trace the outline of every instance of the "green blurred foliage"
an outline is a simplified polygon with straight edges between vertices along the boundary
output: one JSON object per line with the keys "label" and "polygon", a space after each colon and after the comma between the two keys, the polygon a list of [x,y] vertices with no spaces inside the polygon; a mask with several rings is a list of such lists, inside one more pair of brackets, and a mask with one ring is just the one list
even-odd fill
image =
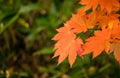
{"label": "green blurred foliage", "polygon": [[[116,60],[114,58],[112,54],[108,55],[104,53],[102,54],[98,57],[94,59],[91,58],[92,55],[90,54],[87,55],[82,58],[78,57],[75,63],[71,69],[70,67],[67,60],[65,60],[62,64],[58,65],[57,64],[57,58],[53,59],[52,58],[53,52],[54,54],[53,47],[53,46],[55,42],[50,39],[56,34],[56,29],[63,25],[63,23],[69,19],[71,17],[72,13],[76,13],[77,8],[82,7],[78,4],[79,0],[0,0],[0,78],[120,78],[120,67]],[[83,33],[79,35],[83,38],[86,38]]]}

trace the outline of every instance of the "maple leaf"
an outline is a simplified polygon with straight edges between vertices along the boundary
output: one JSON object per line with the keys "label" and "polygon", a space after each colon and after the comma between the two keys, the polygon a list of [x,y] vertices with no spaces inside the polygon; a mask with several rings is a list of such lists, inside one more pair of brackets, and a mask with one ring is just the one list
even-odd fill
{"label": "maple leaf", "polygon": [[81,2],[80,3],[84,5],[86,5],[85,10],[87,10],[91,8],[94,10],[98,7],[99,4],[101,8],[103,11],[105,9],[110,13],[114,7],[115,7],[119,8],[120,6],[119,0],[81,0]]}
{"label": "maple leaf", "polygon": [[110,29],[106,28],[108,29],[102,29],[102,31],[98,30],[95,31],[95,36],[88,38],[87,41],[83,46],[84,50],[83,54],[87,54],[91,52],[93,52],[93,58],[97,56],[103,51],[105,50],[107,52],[110,50],[111,46],[109,41],[111,34],[111,33]]}
{"label": "maple leaf", "polygon": [[72,28],[72,30],[76,33],[86,32],[88,29],[89,28],[93,28],[95,25],[97,21],[96,20],[97,17],[96,12],[92,12],[91,14],[87,14],[82,10],[78,10],[77,14],[73,14],[71,19],[68,21],[67,20],[67,24]]}
{"label": "maple leaf", "polygon": [[116,59],[120,62],[120,44],[116,43],[114,43],[112,44],[112,48],[113,54],[114,54]]}
{"label": "maple leaf", "polygon": [[94,10],[95,10],[98,5],[99,1],[98,3],[98,0],[81,0],[80,3],[80,4],[87,5],[85,7],[85,11],[91,8]]}
{"label": "maple leaf", "polygon": [[[66,23],[65,26],[61,28],[57,29],[58,33],[59,34],[55,35],[55,38],[54,36],[53,40],[57,40],[57,43],[55,44],[55,48],[54,48],[56,51],[53,57],[53,58],[59,56],[58,63],[59,65],[68,55],[68,59],[69,61],[71,67],[75,61],[77,54],[78,50],[79,51],[82,51],[82,50],[83,49],[81,48],[80,47],[82,43],[82,40],[79,38],[76,39],[76,37],[74,33],[75,32],[72,32],[70,28]],[[81,50],[79,50],[79,49],[82,49]]]}
{"label": "maple leaf", "polygon": [[116,40],[117,38],[120,42],[120,24],[119,20],[114,20],[116,21],[111,21],[112,23],[112,29],[111,27],[112,31],[111,36],[113,40],[113,42],[116,42],[115,38]]}
{"label": "maple leaf", "polygon": [[120,8],[120,4],[119,0],[109,0],[109,3],[108,0],[98,0],[101,7],[101,9],[105,9],[110,13],[114,7],[119,8]]}
{"label": "maple leaf", "polygon": [[87,26],[84,20],[81,16],[73,14],[71,19],[68,21],[67,20],[67,25],[68,23],[70,27],[74,29],[72,30],[77,33],[86,32],[87,30]]}
{"label": "maple leaf", "polygon": [[111,35],[112,41],[111,40],[112,43],[111,48],[111,52],[114,52],[112,53],[116,56],[115,57],[118,61],[120,64],[120,22],[118,21],[113,21],[113,25],[111,29],[112,29],[112,31]]}
{"label": "maple leaf", "polygon": [[[97,20],[98,24],[101,28],[105,28],[109,23],[109,26],[113,24],[113,21],[119,21],[119,18],[118,20],[119,15],[114,13],[111,13],[107,15],[105,15],[105,12],[98,12],[97,16],[98,14],[98,16],[96,20]],[[101,13],[101,14],[100,15],[100,13]]]}
{"label": "maple leaf", "polygon": [[85,15],[84,17],[85,13],[85,12],[82,11],[84,10],[78,10],[77,14],[73,14],[70,20],[65,23],[67,24],[72,28],[75,33],[86,32],[87,30],[87,26],[85,20]]}

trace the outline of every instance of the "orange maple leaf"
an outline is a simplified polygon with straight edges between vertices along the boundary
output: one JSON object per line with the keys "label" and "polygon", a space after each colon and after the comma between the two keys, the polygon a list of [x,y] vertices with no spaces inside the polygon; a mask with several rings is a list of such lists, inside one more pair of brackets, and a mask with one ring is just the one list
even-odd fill
{"label": "orange maple leaf", "polygon": [[119,61],[120,61],[120,44],[116,43],[114,43],[112,44],[112,48],[113,54],[114,54],[116,59]]}
{"label": "orange maple leaf", "polygon": [[87,30],[87,26],[85,20],[86,20],[84,14],[85,16],[85,12],[82,10],[78,10],[77,14],[73,14],[70,20],[65,23],[67,24],[72,28],[75,33],[86,32]]}
{"label": "orange maple leaf", "polygon": [[120,24],[119,20],[114,20],[116,21],[111,21],[112,23],[112,31],[111,36],[113,40],[113,42],[118,43],[116,42],[118,38],[119,43],[118,41],[119,44],[120,42]]}
{"label": "orange maple leaf", "polygon": [[[105,12],[98,12],[97,16],[98,14],[98,16],[96,20],[97,20],[99,26],[102,28],[106,27],[108,24],[113,24],[113,21],[119,21],[118,16],[119,18],[119,15],[114,13],[111,13],[107,15],[105,15]],[[100,13],[101,13],[101,14],[100,15]]]}
{"label": "orange maple leaf", "polygon": [[110,13],[114,7],[115,7],[119,8],[120,6],[119,0],[81,0],[80,3],[84,5],[86,5],[85,10],[87,10],[91,8],[94,10],[98,7],[99,4],[101,8],[103,11],[104,9],[108,11]]}
{"label": "orange maple leaf", "polygon": [[120,22],[118,21],[113,21],[113,24],[111,36],[112,40],[110,41],[112,42],[111,49],[111,53],[113,50],[113,54],[115,55],[115,57],[119,62],[120,64]]}
{"label": "orange maple leaf", "polygon": [[[71,67],[75,61],[77,54],[78,50],[79,51],[82,51],[82,50],[83,49],[81,48],[80,47],[82,43],[82,40],[79,38],[76,39],[76,37],[74,33],[75,32],[72,32],[70,28],[66,23],[65,26],[61,28],[57,29],[58,33],[59,34],[55,35],[55,38],[54,36],[53,40],[57,40],[57,43],[55,45],[55,49],[56,51],[53,57],[53,58],[59,56],[58,63],[59,65],[68,55],[68,59],[69,61]],[[81,50],[79,50],[79,49],[82,49]]]}
{"label": "orange maple leaf", "polygon": [[97,22],[96,20],[97,16],[96,12],[93,12],[89,14],[86,14],[83,10],[79,9],[81,10],[78,10],[77,14],[73,14],[71,19],[68,21],[67,22],[68,25],[72,28],[75,33],[78,33],[85,32],[89,29],[87,28],[93,28]]}
{"label": "orange maple leaf", "polygon": [[84,50],[83,54],[87,54],[91,52],[93,52],[93,57],[94,57],[98,56],[101,52],[105,50],[107,53],[109,51],[111,47],[110,42],[109,43],[111,33],[110,29],[106,28],[108,29],[102,29],[102,31],[98,30],[95,31],[95,36],[88,38],[86,43],[85,43],[83,47],[84,49]]}

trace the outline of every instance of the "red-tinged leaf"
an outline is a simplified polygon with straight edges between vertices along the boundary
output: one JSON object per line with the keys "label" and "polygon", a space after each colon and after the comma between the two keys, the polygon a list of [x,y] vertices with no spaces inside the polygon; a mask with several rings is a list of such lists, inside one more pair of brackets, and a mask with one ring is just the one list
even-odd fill
{"label": "red-tinged leaf", "polygon": [[78,49],[77,53],[81,58],[82,56],[83,50],[81,45]]}
{"label": "red-tinged leaf", "polygon": [[53,58],[59,56],[58,63],[59,65],[68,55],[68,59],[71,67],[75,61],[77,54],[77,52],[82,43],[82,40],[80,39],[76,39],[76,37],[74,33],[73,33],[67,24],[65,24],[65,26],[57,30],[58,32],[57,36],[56,34],[55,37],[54,36],[53,40],[57,40],[57,43],[55,45],[55,49],[56,51],[53,57]]}
{"label": "red-tinged leaf", "polygon": [[108,52],[109,51],[111,47],[110,42],[109,43],[111,33],[110,29],[103,29],[102,31],[98,30],[95,31],[95,36],[88,38],[87,41],[83,47],[84,49],[84,53],[82,54],[87,54],[91,52],[93,52],[93,58],[97,56],[104,50]]}
{"label": "red-tinged leaf", "polygon": [[[73,64],[75,62],[75,60],[78,53],[77,52],[79,51],[80,54],[80,57],[82,55],[82,47],[81,48],[82,40],[78,38],[75,41],[73,41],[73,43],[70,49],[68,50],[69,52],[68,60],[69,60],[70,65],[72,67]],[[79,50],[80,50],[80,51]],[[81,52],[81,53],[80,52]]]}

